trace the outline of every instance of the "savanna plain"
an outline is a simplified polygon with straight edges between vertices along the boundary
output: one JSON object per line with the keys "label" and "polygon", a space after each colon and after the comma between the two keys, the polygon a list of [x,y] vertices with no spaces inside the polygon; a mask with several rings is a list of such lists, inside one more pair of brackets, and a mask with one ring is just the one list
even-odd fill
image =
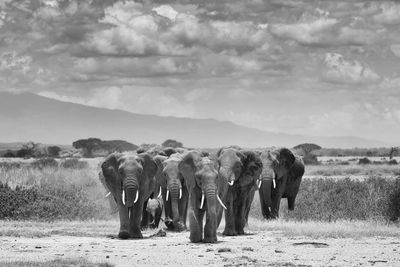
{"label": "savanna plain", "polygon": [[219,226],[217,244],[194,244],[189,242],[189,231],[178,233],[162,230],[166,226],[161,222],[159,228],[144,231],[144,240],[119,240],[117,236],[119,226],[118,215],[110,209],[109,199],[105,197],[107,193],[98,178],[100,158],[90,159],[40,159],[36,160],[4,159],[0,160],[0,266],[203,266],[207,265],[218,266],[400,266],[400,229],[398,219],[400,212],[400,164],[358,164],[358,160],[343,158],[330,158],[317,165],[307,165],[294,211],[287,211],[286,199],[282,199],[280,219],[271,221],[263,220],[257,191],[251,210],[245,236],[222,236],[224,222]]}

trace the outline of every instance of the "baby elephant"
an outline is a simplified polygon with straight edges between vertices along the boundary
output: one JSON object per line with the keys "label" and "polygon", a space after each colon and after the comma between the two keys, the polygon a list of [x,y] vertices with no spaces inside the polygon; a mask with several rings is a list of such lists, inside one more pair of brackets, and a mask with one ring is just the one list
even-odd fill
{"label": "baby elephant", "polygon": [[149,225],[152,228],[158,228],[163,208],[163,204],[161,199],[157,198],[158,199],[149,199],[147,203],[146,211],[150,214],[150,219],[151,221]]}

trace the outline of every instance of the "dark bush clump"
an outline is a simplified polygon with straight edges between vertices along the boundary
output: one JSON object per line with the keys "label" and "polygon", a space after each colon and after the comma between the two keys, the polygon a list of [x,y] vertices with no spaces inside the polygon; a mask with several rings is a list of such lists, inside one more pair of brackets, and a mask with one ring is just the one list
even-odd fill
{"label": "dark bush clump", "polygon": [[82,161],[78,159],[74,158],[70,158],[72,159],[66,159],[62,161],[61,160],[60,167],[64,168],[75,169],[83,169],[88,168],[89,165],[88,164],[86,161]]}
{"label": "dark bush clump", "polygon": [[58,162],[53,158],[40,158],[42,159],[38,159],[32,162],[30,165],[32,168],[41,169],[48,167],[54,167],[52,168],[58,167]]}
{"label": "dark bush clump", "polygon": [[368,158],[364,157],[364,158],[359,159],[358,164],[371,164],[371,162]]}
{"label": "dark bush clump", "polygon": [[14,168],[20,168],[21,166],[22,165],[18,162],[0,162],[0,168],[6,171],[7,171]]}
{"label": "dark bush clump", "polygon": [[400,217],[400,178],[397,178],[394,183],[394,185],[391,189],[388,195],[387,215],[390,220],[393,221],[398,221]]}
{"label": "dark bush clump", "polygon": [[388,163],[390,165],[397,165],[398,163],[395,159],[391,159]]}
{"label": "dark bush clump", "polygon": [[304,156],[303,159],[305,165],[317,165],[319,164],[317,156],[313,154],[308,154]]}

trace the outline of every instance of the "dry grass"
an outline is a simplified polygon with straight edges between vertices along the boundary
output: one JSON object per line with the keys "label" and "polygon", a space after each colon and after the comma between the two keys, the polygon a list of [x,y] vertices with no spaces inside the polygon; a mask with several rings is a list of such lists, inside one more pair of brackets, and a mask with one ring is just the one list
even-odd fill
{"label": "dry grass", "polygon": [[391,165],[383,164],[379,165],[375,164],[362,165],[354,164],[347,165],[327,164],[323,164],[321,165],[306,165],[305,176],[371,176],[375,177],[384,176],[389,176],[391,177],[396,176],[400,176],[400,165]]}
{"label": "dry grass", "polygon": [[271,221],[255,219],[256,218],[249,218],[249,231],[281,231],[286,236],[292,237],[297,236],[305,236],[313,238],[352,238],[375,237],[400,237],[400,229],[398,224],[390,223],[386,223],[375,221],[345,221],[327,222],[305,221],[304,222],[296,221],[273,220]]}
{"label": "dry grass", "polygon": [[117,220],[99,221],[62,221],[48,222],[26,221],[0,221],[0,236],[10,236],[21,237],[36,238],[45,237],[53,235],[79,236],[90,237],[104,237],[110,235],[114,235],[118,232],[119,223]]}

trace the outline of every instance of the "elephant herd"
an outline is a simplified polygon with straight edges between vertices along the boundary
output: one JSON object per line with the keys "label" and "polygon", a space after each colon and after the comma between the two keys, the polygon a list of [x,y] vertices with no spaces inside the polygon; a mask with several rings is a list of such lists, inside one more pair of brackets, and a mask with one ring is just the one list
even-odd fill
{"label": "elephant herd", "polygon": [[217,242],[217,229],[224,214],[225,222],[225,227],[222,234],[228,236],[243,235],[255,193],[258,188],[262,213],[265,219],[278,218],[281,198],[287,198],[289,210],[293,210],[296,198],[304,171],[304,166],[302,159],[286,148],[258,151],[244,150],[238,147],[224,147],[211,154],[195,150],[176,149],[170,148],[158,151],[142,151],[118,153],[113,153],[105,158],[101,166],[100,178],[119,214],[120,223],[119,238],[123,239],[132,238],[142,238],[141,229],[148,227],[158,227],[162,211],[165,215],[165,225],[172,231],[184,231],[187,227],[187,218],[189,219],[190,241],[195,243],[199,242],[212,243]]}

